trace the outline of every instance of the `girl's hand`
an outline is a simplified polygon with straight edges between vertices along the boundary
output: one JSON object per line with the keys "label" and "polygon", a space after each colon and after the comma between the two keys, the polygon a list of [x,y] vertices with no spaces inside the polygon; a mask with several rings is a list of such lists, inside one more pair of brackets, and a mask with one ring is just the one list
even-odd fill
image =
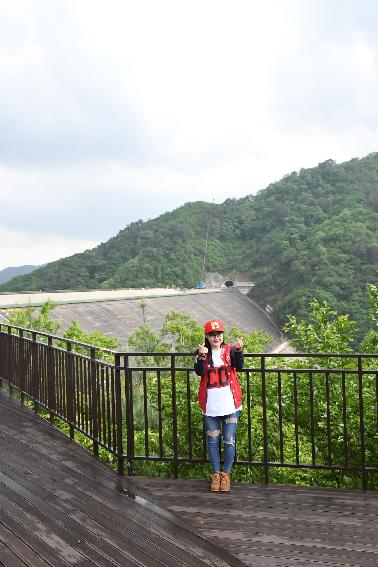
{"label": "girl's hand", "polygon": [[241,338],[236,338],[235,345],[236,348],[240,350],[244,349],[243,348],[243,337],[239,337]]}
{"label": "girl's hand", "polygon": [[204,355],[208,353],[208,348],[204,346],[206,345],[203,343],[199,345],[198,352],[199,355]]}

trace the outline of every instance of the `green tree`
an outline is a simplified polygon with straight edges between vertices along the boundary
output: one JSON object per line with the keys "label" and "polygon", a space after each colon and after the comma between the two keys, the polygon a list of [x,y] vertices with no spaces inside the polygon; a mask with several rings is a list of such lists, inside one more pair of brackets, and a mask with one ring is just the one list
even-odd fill
{"label": "green tree", "polygon": [[198,348],[198,344],[203,342],[204,338],[204,334],[203,327],[187,314],[172,310],[166,317],[161,332],[161,336],[172,344],[173,349],[178,352],[193,351]]}
{"label": "green tree", "polygon": [[[334,463],[343,463],[345,452],[349,454],[349,462],[358,465],[360,457],[360,410],[358,366],[358,359],[345,357],[303,357],[290,361],[290,366],[297,371],[297,399],[301,409],[297,411],[303,447],[308,453],[312,435],[310,425],[312,419],[316,442],[316,451],[320,461],[325,463],[331,458]],[[349,315],[338,315],[325,300],[321,305],[315,298],[310,304],[312,309],[308,319],[299,322],[292,315],[284,329],[292,335],[292,342],[302,353],[336,353],[345,354],[353,352],[357,332],[354,321],[349,319]],[[365,373],[362,377],[362,386],[363,390],[366,461],[368,465],[376,463],[376,417],[375,413],[376,395],[375,375],[376,367],[376,359],[365,358],[360,360]],[[337,486],[358,486],[360,480],[352,474],[346,475],[336,471],[330,475]],[[370,311],[369,318],[375,327],[378,306],[376,285],[368,285]],[[293,391],[288,380],[284,394],[287,400],[285,422],[294,421]],[[311,367],[328,369],[313,376],[311,386],[305,371],[302,375],[299,371]],[[376,336],[373,328],[365,337],[365,347],[370,350]],[[311,387],[313,400],[312,417],[310,413],[309,394]],[[372,375],[368,374],[369,369],[373,369]],[[344,428],[347,423],[347,434]]]}
{"label": "green tree", "polygon": [[338,315],[337,312],[330,307],[327,301],[320,303],[317,299],[313,299],[310,304],[311,308],[311,312],[308,320],[297,321],[297,318],[293,315],[288,316],[289,321],[284,327],[284,331],[288,332],[292,337],[291,342],[301,351],[309,353],[344,353],[353,352],[353,343],[356,337],[356,322],[349,319],[349,315]]}
{"label": "green tree", "polygon": [[368,284],[367,287],[368,298],[369,312],[369,319],[371,327],[368,331],[361,345],[361,351],[367,353],[378,353],[378,287],[372,284]]}
{"label": "green tree", "polygon": [[[11,312],[9,319],[9,324],[15,326],[30,330],[48,334],[57,335],[59,330],[62,326],[61,322],[52,320],[50,316],[51,312],[58,304],[49,299],[39,308],[30,305],[30,306]],[[120,347],[118,339],[106,335],[97,330],[88,334],[74,319],[61,337],[74,341],[85,343],[89,346],[74,345],[72,350],[88,355],[89,353],[90,345],[100,347],[97,353],[97,357],[113,361],[113,356],[105,353],[103,349],[111,350]],[[66,342],[62,341],[58,342],[62,348],[66,348]]]}
{"label": "green tree", "polygon": [[[100,347],[96,354],[96,358],[106,360],[113,363],[114,358],[111,353],[105,352],[108,350],[116,350],[120,345],[119,341],[114,337],[110,337],[98,330],[88,333],[79,324],[75,319],[66,330],[63,335],[63,338],[93,346]],[[73,350],[88,356],[90,349],[88,346],[84,346],[73,344]],[[61,342],[62,346],[65,347],[66,343]]]}
{"label": "green tree", "polygon": [[51,311],[58,305],[51,300],[49,298],[39,309],[30,305],[26,308],[22,308],[16,311],[12,311],[9,318],[9,324],[23,328],[52,334],[56,334],[61,326],[61,323],[56,321],[51,320],[50,315]]}

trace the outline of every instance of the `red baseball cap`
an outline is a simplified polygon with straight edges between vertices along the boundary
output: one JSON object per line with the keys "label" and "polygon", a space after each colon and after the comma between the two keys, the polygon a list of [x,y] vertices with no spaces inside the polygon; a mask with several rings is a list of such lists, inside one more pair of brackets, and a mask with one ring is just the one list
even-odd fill
{"label": "red baseball cap", "polygon": [[204,328],[205,334],[207,334],[214,331],[218,331],[223,332],[224,330],[224,324],[222,321],[218,320],[210,320],[205,323]]}

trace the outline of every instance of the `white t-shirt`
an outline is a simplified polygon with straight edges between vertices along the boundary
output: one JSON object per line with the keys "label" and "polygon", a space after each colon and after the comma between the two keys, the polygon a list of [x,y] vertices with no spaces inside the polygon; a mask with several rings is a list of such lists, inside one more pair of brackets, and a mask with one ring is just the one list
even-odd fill
{"label": "white t-shirt", "polygon": [[[236,411],[234,400],[230,385],[228,385],[221,387],[207,388],[207,399],[205,415],[212,416],[220,416],[232,414]],[[225,365],[221,358],[221,349],[212,350],[212,358],[215,369]]]}

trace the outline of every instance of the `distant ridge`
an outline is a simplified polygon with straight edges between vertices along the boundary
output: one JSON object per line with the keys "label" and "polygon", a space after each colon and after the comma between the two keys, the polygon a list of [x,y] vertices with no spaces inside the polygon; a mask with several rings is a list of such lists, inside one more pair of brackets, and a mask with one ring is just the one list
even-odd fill
{"label": "distant ridge", "polygon": [[24,266],[12,267],[8,267],[0,270],[0,284],[6,283],[15,277],[31,273],[33,271],[43,266],[41,265],[22,265]]}

